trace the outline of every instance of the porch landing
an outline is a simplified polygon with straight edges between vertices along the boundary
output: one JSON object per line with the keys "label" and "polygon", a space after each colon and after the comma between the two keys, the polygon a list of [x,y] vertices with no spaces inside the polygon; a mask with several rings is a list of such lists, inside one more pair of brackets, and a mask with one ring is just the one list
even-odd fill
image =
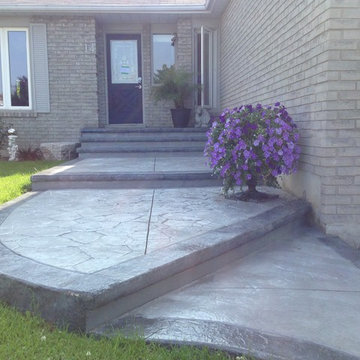
{"label": "porch landing", "polygon": [[0,207],[0,298],[23,310],[29,310],[34,304],[43,317],[59,324],[66,324],[72,329],[90,330],[172,290],[176,289],[258,249],[277,238],[282,238],[295,231],[304,220],[309,208],[303,201],[293,199],[281,191],[268,189],[279,193],[280,198],[264,204],[244,203],[224,199],[217,188],[116,190],[62,190],[28,194],[17,200]]}
{"label": "porch landing", "polygon": [[221,186],[221,181],[213,177],[204,157],[201,153],[154,153],[118,154],[114,157],[93,157],[75,160],[39,173],[32,177],[32,189],[35,191],[43,190],[66,189],[92,188],[105,189],[118,189],[139,188],[143,189],[164,188],[201,187],[214,186]]}

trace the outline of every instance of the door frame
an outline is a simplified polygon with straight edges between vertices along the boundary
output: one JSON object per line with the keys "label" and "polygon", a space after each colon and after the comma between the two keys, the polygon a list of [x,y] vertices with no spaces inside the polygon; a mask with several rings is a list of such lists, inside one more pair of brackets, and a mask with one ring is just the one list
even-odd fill
{"label": "door frame", "polygon": [[[106,115],[106,126],[115,127],[122,127],[129,126],[133,127],[134,126],[141,127],[145,126],[146,110],[145,105],[144,99],[145,101],[144,92],[145,94],[144,87],[144,63],[143,52],[144,48],[143,39],[142,29],[137,26],[134,30],[130,29],[125,29],[127,30],[121,29],[117,30],[116,28],[112,29],[104,29],[103,37],[104,51],[104,61],[105,69],[104,73],[105,79],[105,93]],[[107,53],[107,35],[118,35],[139,35],[141,44],[140,43],[141,55],[140,57],[141,61],[141,65],[140,65],[142,73],[142,87],[143,85],[142,94],[143,114],[142,123],[132,124],[109,124],[109,112],[108,89],[108,67],[107,62],[108,64]]]}

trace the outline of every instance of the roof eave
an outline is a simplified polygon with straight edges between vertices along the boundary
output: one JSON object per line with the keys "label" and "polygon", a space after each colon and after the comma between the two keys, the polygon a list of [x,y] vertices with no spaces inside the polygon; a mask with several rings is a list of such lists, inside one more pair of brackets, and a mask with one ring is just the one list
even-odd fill
{"label": "roof eave", "polygon": [[0,13],[25,13],[40,14],[44,13],[48,14],[63,13],[82,14],[107,13],[118,14],[127,13],[160,14],[158,13],[167,14],[198,14],[211,13],[212,11],[215,0],[207,0],[204,5],[153,5],[131,6],[118,6],[106,5],[108,6],[101,5],[89,6],[67,5],[63,6],[53,5],[0,5]]}

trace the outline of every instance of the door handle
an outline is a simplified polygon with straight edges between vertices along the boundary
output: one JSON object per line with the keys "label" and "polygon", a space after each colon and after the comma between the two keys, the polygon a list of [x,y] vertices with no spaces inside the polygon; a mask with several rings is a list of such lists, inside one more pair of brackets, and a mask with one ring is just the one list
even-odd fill
{"label": "door handle", "polygon": [[134,86],[138,89],[142,89],[142,77],[139,77],[138,80],[138,84]]}

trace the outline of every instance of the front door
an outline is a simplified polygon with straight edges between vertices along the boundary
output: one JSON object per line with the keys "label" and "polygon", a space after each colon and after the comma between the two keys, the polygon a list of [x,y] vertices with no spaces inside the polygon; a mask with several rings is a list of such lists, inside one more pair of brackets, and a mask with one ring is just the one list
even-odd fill
{"label": "front door", "polygon": [[142,87],[141,45],[141,37],[137,34],[109,34],[106,39],[107,47],[107,69],[108,91],[108,104],[109,124],[138,124],[143,122]]}

